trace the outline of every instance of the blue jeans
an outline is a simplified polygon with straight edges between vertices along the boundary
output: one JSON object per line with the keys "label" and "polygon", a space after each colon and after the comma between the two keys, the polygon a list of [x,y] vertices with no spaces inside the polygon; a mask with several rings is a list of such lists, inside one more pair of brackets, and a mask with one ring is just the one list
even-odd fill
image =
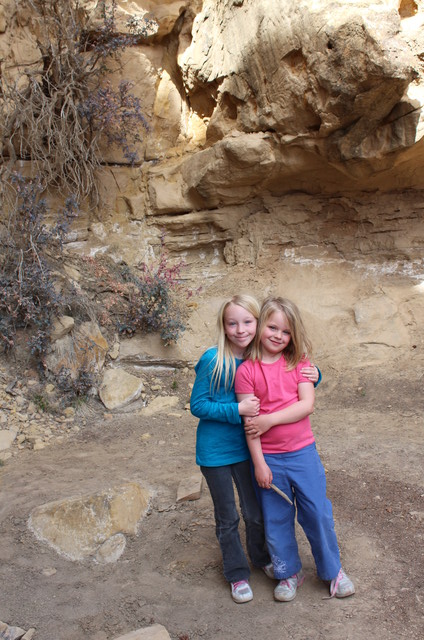
{"label": "blue jeans", "polygon": [[264,515],[267,543],[272,559],[275,578],[280,579],[288,578],[300,570],[301,565],[295,533],[295,519],[297,510],[297,518],[309,541],[319,577],[324,580],[331,580],[337,576],[341,565],[338,545],[334,525],[331,502],[326,495],[326,481],[324,469],[314,443],[294,452],[263,455],[273,474],[273,483],[290,497],[296,504],[290,505],[280,496],[271,489],[264,489],[257,487]]}
{"label": "blue jeans", "polygon": [[262,513],[253,484],[250,460],[246,460],[235,464],[217,467],[200,467],[208,485],[213,500],[216,528],[216,535],[222,552],[224,576],[228,582],[235,582],[248,579],[250,575],[249,564],[241,542],[238,528],[240,519],[236,505],[233,484],[233,479],[237,489],[242,516],[245,523],[247,552],[253,565],[259,567],[266,566],[270,561],[266,546]]}

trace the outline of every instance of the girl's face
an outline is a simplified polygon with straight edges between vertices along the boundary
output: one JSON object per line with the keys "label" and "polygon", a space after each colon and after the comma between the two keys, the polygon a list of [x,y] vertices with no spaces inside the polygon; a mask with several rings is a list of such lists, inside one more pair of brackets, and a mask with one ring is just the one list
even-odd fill
{"label": "girl's face", "polygon": [[224,330],[232,351],[236,357],[242,357],[244,351],[252,341],[256,334],[257,320],[255,316],[242,307],[231,302],[227,307],[224,314]]}
{"label": "girl's face", "polygon": [[260,340],[262,348],[262,355],[271,358],[275,356],[279,356],[288,345],[291,339],[291,330],[286,315],[281,311],[274,311],[270,316],[265,324]]}

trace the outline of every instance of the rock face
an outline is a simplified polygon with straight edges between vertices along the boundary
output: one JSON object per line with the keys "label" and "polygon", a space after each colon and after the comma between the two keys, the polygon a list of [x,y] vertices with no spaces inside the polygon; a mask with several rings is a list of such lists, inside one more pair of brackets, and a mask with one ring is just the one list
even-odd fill
{"label": "rock face", "polygon": [[[397,3],[317,3],[280,0],[271,3],[255,2],[217,2],[208,0],[194,22],[192,43],[180,58],[186,85],[191,95],[204,87],[215,86],[217,99],[214,107],[211,94],[211,119],[207,130],[208,138],[219,139],[235,129],[245,132],[270,131],[277,133],[277,139],[285,136],[323,140],[327,143],[319,145],[336,159],[347,159],[367,155],[368,140],[401,99],[410,82],[417,76],[414,57],[401,35],[400,15],[395,11]],[[283,147],[291,141],[282,139]]]}
{"label": "rock face", "polygon": [[[117,2],[116,25],[124,33],[128,19],[141,21],[147,17],[153,20],[144,42],[125,51],[122,67],[115,70],[110,80],[116,84],[124,77],[134,83],[134,90],[153,129],[140,148],[146,160],[164,160],[164,156],[179,156],[183,161],[182,179],[192,197],[189,209],[198,207],[195,195],[214,207],[214,201],[200,179],[204,173],[218,175],[226,183],[261,185],[261,189],[293,190],[293,182],[312,170],[319,176],[319,186],[309,185],[317,191],[334,191],[333,179],[339,177],[342,189],[380,186],[369,182],[373,175],[392,168],[397,155],[417,145],[421,139],[422,71],[420,61],[424,46],[422,31],[424,9],[415,0],[391,0],[346,2],[277,0],[267,4],[260,0],[148,1]],[[10,80],[22,65],[35,64],[40,57],[30,15],[11,0],[3,7],[0,25],[0,49],[6,62],[5,71]],[[99,18],[100,2],[83,2],[87,28],[95,29]],[[123,161],[117,149],[105,148],[105,161]],[[168,210],[179,210],[178,199],[171,197]],[[245,190],[237,200],[244,201],[252,194]],[[238,169],[243,178],[228,172],[228,167]],[[194,163],[200,175],[191,174]]]}
{"label": "rock face", "polygon": [[[147,15],[156,22],[144,42],[125,51],[122,68],[114,71],[110,81],[116,85],[123,76],[132,82],[151,129],[138,148],[144,162],[133,168],[122,166],[122,153],[110,147],[103,152],[108,165],[101,177],[102,205],[95,220],[81,215],[69,251],[93,255],[99,250],[132,264],[144,259],[158,246],[161,233],[172,257],[184,257],[194,289],[201,285],[198,309],[191,314],[190,329],[180,343],[181,358],[194,359],[213,339],[213,315],[223,295],[246,289],[262,298],[264,293],[284,293],[295,298],[308,315],[313,341],[332,364],[353,357],[356,363],[385,361],[396,354],[419,356],[424,341],[420,320],[423,310],[424,247],[422,191],[424,187],[423,101],[424,4],[417,0],[300,1],[296,0],[198,0],[118,2],[117,24],[124,33],[127,17],[142,19]],[[19,66],[39,61],[36,37],[27,14],[12,0],[8,0],[0,12],[0,48],[6,74],[13,76]],[[95,29],[99,2],[84,2],[88,28]],[[326,344],[322,321],[341,346],[332,352]]]}

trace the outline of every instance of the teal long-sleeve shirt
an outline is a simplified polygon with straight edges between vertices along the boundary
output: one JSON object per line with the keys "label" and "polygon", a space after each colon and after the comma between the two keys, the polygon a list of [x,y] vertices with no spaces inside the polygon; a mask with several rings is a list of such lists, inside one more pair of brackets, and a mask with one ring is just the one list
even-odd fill
{"label": "teal long-sleeve shirt", "polygon": [[[190,407],[192,414],[199,419],[196,437],[196,463],[201,466],[214,467],[232,464],[249,459],[250,455],[246,442],[244,431],[233,386],[229,389],[225,389],[224,378],[224,373],[216,389],[211,383],[212,373],[216,361],[217,347],[212,347],[203,354],[195,367],[196,377],[191,396]],[[237,368],[243,360],[236,360]]]}

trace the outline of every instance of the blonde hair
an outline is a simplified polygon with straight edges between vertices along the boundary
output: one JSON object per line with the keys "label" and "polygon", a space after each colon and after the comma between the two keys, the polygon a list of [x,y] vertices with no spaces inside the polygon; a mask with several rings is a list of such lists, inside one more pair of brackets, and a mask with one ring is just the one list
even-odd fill
{"label": "blonde hair", "polygon": [[297,366],[301,360],[310,359],[312,355],[312,346],[303,323],[300,312],[296,304],[289,300],[281,297],[268,297],[263,303],[261,308],[256,335],[249,356],[252,359],[262,359],[262,349],[261,338],[267,322],[272,314],[279,311],[285,314],[288,322],[291,334],[291,339],[284,351],[284,356],[287,366],[287,370],[291,370]]}
{"label": "blonde hair", "polygon": [[[236,368],[235,358],[225,332],[224,320],[227,309],[232,304],[242,307],[257,320],[259,316],[260,307],[258,301],[252,296],[245,294],[240,294],[232,297],[223,302],[218,313],[217,322],[217,350],[216,361],[212,372],[211,385],[215,390],[219,385],[223,371],[224,373],[225,389],[230,389],[234,383]],[[249,356],[251,345],[246,348],[245,357]]]}

